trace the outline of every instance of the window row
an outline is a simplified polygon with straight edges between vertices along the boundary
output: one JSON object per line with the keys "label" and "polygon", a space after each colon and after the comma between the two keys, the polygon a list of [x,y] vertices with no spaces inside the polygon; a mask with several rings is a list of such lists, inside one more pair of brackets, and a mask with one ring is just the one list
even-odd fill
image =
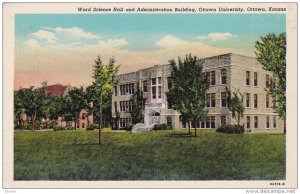
{"label": "window row", "polygon": [[120,112],[131,112],[132,110],[132,101],[120,101]]}
{"label": "window row", "polygon": [[[207,81],[209,85],[216,85],[216,72],[214,71],[208,71],[210,72],[206,72],[205,75]],[[227,70],[225,69],[221,69],[221,77],[220,81],[221,79],[220,83],[223,84],[227,84]]]}
{"label": "window row", "polygon": [[[214,93],[210,93],[206,94],[206,107],[216,107],[216,94]],[[226,92],[221,92],[221,107],[226,107],[227,105],[227,96]]]}
{"label": "window row", "polygon": [[120,128],[125,128],[130,126],[131,124],[132,126],[132,119],[130,118],[120,118],[119,124],[120,122]]}
{"label": "window row", "polygon": [[[134,94],[135,90],[134,87],[134,83],[129,83],[131,84],[126,84],[120,85],[120,95],[130,95]],[[116,96],[116,92],[117,90],[115,86],[115,88],[115,94]]]}
{"label": "window row", "polygon": [[[250,107],[251,96],[250,93],[246,93],[246,103],[245,107],[247,108],[251,108]],[[253,97],[254,101],[253,102],[253,107],[256,108],[258,107],[258,94],[254,94]],[[267,93],[265,101],[266,102],[265,106],[266,108],[270,108],[270,97]],[[272,101],[271,108],[276,108],[276,98],[274,97],[273,96]]]}
{"label": "window row", "polygon": [[[266,83],[265,81],[266,88],[272,87],[274,90],[276,87],[276,78],[274,77],[270,77],[270,75],[266,74]],[[258,74],[257,72],[253,72],[253,84],[254,86],[258,86]],[[246,85],[249,86],[250,86],[250,80],[251,75],[250,71],[246,71]]]}
{"label": "window row", "polygon": [[[254,116],[253,119],[254,119],[253,128],[259,128],[259,125],[258,116]],[[246,128],[249,129],[251,128],[251,118],[252,117],[248,116],[246,118]],[[270,116],[266,116],[265,124],[265,128],[271,128],[270,121]],[[276,120],[276,116],[273,116],[272,118],[273,122],[272,123],[272,127],[275,128],[277,127]]]}
{"label": "window row", "polygon": [[[201,129],[207,128],[209,129],[214,128],[216,127],[215,122],[215,116],[207,116],[202,120],[197,122],[196,124],[196,128]],[[185,128],[187,128],[187,123],[182,123],[182,127]],[[195,123],[191,122],[191,128],[195,128]]]}

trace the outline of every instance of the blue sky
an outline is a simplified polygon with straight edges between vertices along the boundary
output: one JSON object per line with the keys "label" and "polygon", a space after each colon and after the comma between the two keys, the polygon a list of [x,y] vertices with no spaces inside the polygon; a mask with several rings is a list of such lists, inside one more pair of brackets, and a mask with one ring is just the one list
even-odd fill
{"label": "blue sky", "polygon": [[[15,72],[18,76],[14,86],[18,88],[21,84],[30,85],[28,78],[33,76],[35,84],[43,81],[60,82],[77,85],[81,83],[85,85],[91,81],[90,74],[94,59],[99,53],[106,60],[113,55],[121,65],[120,74],[156,64],[166,64],[169,59],[186,54],[190,52],[199,57],[205,57],[226,52],[233,52],[250,56],[254,56],[254,42],[271,31],[278,34],[286,31],[286,19],[284,14],[37,14],[18,14],[15,18],[16,54]],[[72,64],[72,73],[65,73],[70,70],[70,64]],[[73,75],[77,76],[75,81]]]}

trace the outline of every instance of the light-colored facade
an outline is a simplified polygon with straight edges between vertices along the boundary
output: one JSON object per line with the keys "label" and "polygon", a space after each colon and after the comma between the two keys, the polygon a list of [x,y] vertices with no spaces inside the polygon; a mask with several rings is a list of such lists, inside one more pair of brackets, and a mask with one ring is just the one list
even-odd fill
{"label": "light-colored facade", "polygon": [[[214,129],[225,124],[236,124],[237,120],[232,118],[226,102],[226,87],[232,91],[238,90],[244,95],[245,111],[244,116],[241,120],[241,124],[244,124],[247,131],[260,132],[273,132],[282,133],[284,128],[283,122],[275,111],[276,101],[265,91],[266,87],[270,87],[271,79],[274,79],[272,73],[264,70],[255,58],[230,53],[228,54],[220,55],[203,59],[203,70],[206,74],[208,81],[209,79],[210,86],[206,94],[206,103],[209,111],[207,116],[203,121],[199,121],[196,127],[200,129]],[[137,88],[142,89],[145,104],[143,113],[144,117],[143,121],[144,127],[150,127],[156,124],[166,124],[170,125],[175,129],[185,128],[184,124],[181,123],[179,117],[180,113],[171,109],[168,105],[166,93],[172,86],[171,73],[171,65],[155,65],[157,66],[139,70],[135,72],[119,75],[116,78],[118,84],[114,87],[114,93],[112,99],[112,111],[114,116],[116,111],[121,112],[120,129],[132,124],[131,123],[131,105],[130,98]]]}

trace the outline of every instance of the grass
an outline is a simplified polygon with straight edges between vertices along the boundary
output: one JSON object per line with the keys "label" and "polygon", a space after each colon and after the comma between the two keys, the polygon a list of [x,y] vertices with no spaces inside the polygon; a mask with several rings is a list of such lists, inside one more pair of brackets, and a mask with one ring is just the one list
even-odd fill
{"label": "grass", "polygon": [[103,132],[104,145],[98,146],[98,131],[72,130],[68,131],[28,132],[16,132],[14,136],[14,180],[21,180],[279,180],[285,179],[285,135],[263,134],[224,134],[211,131],[204,131],[198,132],[198,137],[192,137],[182,130],[164,131],[154,131],[143,133],[135,133],[125,132],[121,133]]}

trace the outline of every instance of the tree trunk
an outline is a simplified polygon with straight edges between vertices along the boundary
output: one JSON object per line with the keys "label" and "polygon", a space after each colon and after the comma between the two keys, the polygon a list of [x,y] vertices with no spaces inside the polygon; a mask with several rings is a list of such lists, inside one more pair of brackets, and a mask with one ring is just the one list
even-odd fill
{"label": "tree trunk", "polygon": [[99,145],[102,145],[103,144],[102,139],[102,112],[100,112],[100,117],[99,130]]}
{"label": "tree trunk", "polygon": [[284,134],[286,134],[286,119],[284,119]]}
{"label": "tree trunk", "polygon": [[197,136],[196,129],[197,125],[196,127],[197,123],[196,121],[194,122],[195,126],[195,138]]}
{"label": "tree trunk", "polygon": [[188,126],[189,134],[191,134],[190,127],[190,122],[188,122]]}
{"label": "tree trunk", "polygon": [[33,116],[32,114],[32,131],[36,130],[35,129],[35,125],[36,115],[36,111]]}

